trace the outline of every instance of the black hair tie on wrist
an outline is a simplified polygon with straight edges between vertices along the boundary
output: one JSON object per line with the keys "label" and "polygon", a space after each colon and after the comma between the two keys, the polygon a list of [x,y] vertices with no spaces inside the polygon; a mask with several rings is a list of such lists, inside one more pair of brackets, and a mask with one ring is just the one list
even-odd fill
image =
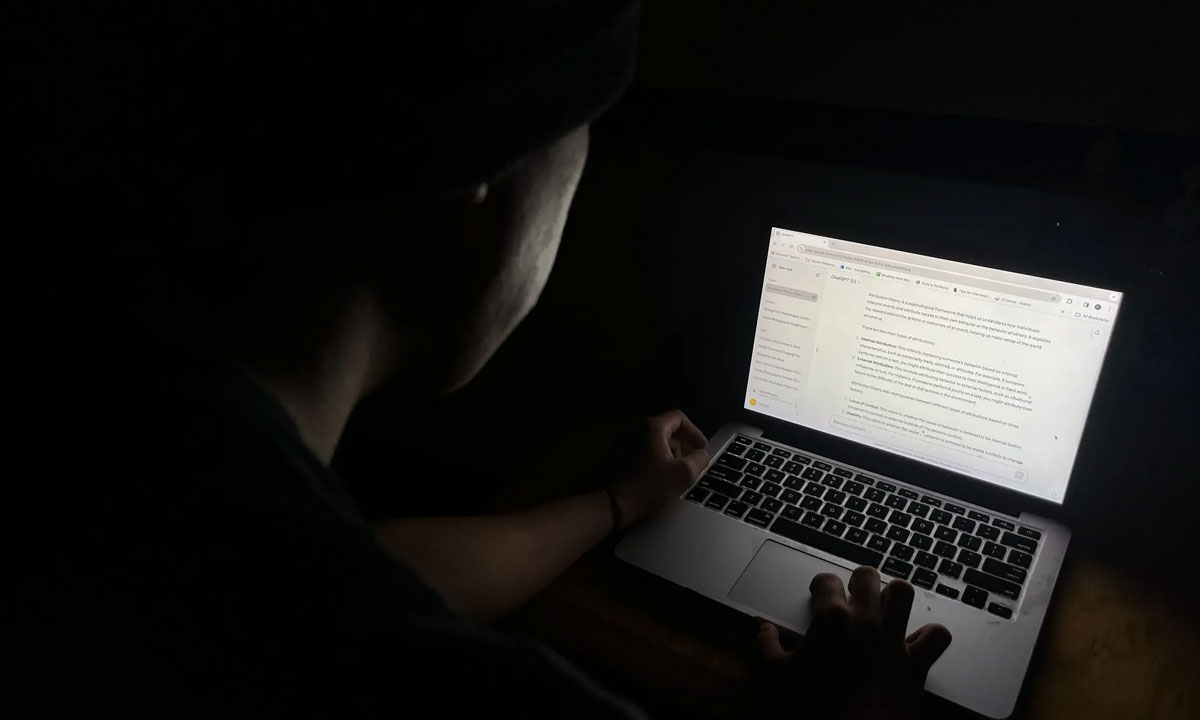
{"label": "black hair tie on wrist", "polygon": [[612,540],[624,529],[623,524],[623,518],[615,493],[608,487],[602,488],[609,498],[611,511],[613,522],[613,527],[607,539]]}

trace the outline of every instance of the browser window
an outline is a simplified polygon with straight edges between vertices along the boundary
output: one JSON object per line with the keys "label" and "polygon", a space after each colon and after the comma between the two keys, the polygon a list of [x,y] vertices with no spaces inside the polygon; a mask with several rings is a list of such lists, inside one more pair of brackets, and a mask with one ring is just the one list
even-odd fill
{"label": "browser window", "polygon": [[1121,293],[773,227],[745,399],[746,408],[1045,499],[1062,502],[1122,297]]}

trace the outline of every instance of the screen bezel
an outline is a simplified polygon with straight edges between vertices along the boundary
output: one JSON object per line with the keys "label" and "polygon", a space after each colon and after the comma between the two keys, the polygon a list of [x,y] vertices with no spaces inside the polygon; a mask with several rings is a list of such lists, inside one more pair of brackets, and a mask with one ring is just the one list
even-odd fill
{"label": "screen bezel", "polygon": [[[744,391],[749,375],[754,341],[744,343],[741,366],[743,396],[738,402],[742,422],[762,428],[770,438],[832,458],[845,457],[847,462],[939,493],[950,494],[969,502],[1013,515],[1028,511],[1052,517],[1061,516],[1075,486],[1081,458],[1088,449],[1089,429],[1095,425],[1096,398],[1102,390],[1106,367],[1113,353],[1119,325],[1115,317],[1112,335],[1102,361],[1096,387],[1090,400],[1081,439],[1061,501],[1057,502],[876,448],[823,431],[776,418],[744,407]],[[753,291],[752,314],[747,320],[751,329],[756,326],[772,228],[777,227],[927,256],[1016,272],[1097,287],[1096,279],[1071,277],[1065,272],[1047,273],[1035,257],[1007,252],[1002,248],[986,248],[957,243],[952,238],[929,232],[907,232],[870,223],[809,212],[797,213],[780,210],[772,214],[768,221],[755,224],[756,239],[748,245],[756,251],[754,262],[748,265],[758,274],[746,283]],[[1123,292],[1122,306],[1129,297]]]}

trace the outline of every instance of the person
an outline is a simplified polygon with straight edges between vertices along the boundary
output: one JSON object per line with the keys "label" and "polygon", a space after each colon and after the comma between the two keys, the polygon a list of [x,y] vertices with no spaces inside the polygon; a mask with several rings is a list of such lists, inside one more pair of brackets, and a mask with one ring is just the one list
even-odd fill
{"label": "person", "polygon": [[[686,489],[708,462],[705,435],[678,409],[646,420],[630,461],[602,488],[504,516],[401,518],[370,526],[328,466],[353,408],[386,380],[429,395],[467,384],[533,306],[549,274],[587,154],[589,123],[619,96],[631,75],[638,11],[625,1],[447,3],[431,10],[376,3],[43,3],[23,28],[54,56],[32,79],[54,116],[53,139],[36,159],[37,180],[71,211],[46,219],[63,236],[84,224],[101,249],[84,293],[93,334],[71,342],[92,350],[74,378],[88,394],[73,399],[93,430],[73,448],[78,476],[58,469],[52,551],[21,577],[19,596],[29,599],[11,643],[23,659],[21,684],[44,709],[73,704],[136,715],[231,716],[517,713],[530,716],[641,717],[639,708],[607,691],[546,647],[487,625],[527,601],[589,548],[655,513]],[[930,625],[905,638],[912,588],[860,567],[846,590],[833,574],[812,579],[814,621],[799,653],[786,651],[775,626],[764,625],[759,640],[781,700],[806,691],[830,717],[913,715],[927,671],[950,641],[944,628]]]}

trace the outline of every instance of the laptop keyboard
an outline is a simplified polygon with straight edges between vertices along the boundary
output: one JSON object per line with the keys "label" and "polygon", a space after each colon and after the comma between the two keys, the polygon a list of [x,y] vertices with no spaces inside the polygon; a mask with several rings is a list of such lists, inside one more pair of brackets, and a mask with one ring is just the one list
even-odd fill
{"label": "laptop keyboard", "polygon": [[959,505],[955,500],[833,465],[784,447],[739,435],[734,437],[687,493],[686,500],[860,565],[871,565],[881,572],[1009,620],[1013,618],[1038,549],[1042,533],[1013,519]]}

